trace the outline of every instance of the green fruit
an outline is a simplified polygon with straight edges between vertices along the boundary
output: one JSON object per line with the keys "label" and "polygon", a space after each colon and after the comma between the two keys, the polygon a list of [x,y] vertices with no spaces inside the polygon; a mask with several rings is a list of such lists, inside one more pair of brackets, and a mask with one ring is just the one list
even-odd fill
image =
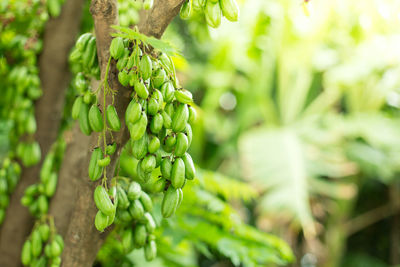
{"label": "green fruit", "polygon": [[117,193],[118,203],[117,207],[123,210],[128,208],[130,204],[126,193],[122,187],[121,186],[117,186]]}
{"label": "green fruit", "polygon": [[187,120],[188,122],[189,113],[188,108],[186,104],[180,104],[174,113],[172,119],[172,130],[175,132],[180,132],[184,130],[186,126]]}
{"label": "green fruit", "polygon": [[172,121],[169,115],[163,110],[161,113],[161,114],[163,118],[163,127],[167,129],[170,129],[172,125]]}
{"label": "green fruit", "polygon": [[185,104],[189,104],[193,102],[193,100],[191,92],[187,90],[183,89],[179,90],[175,90],[174,94],[178,102]]}
{"label": "green fruit", "polygon": [[159,89],[154,89],[153,92],[152,98],[155,98],[157,100],[158,104],[158,110],[161,110],[163,107],[164,99],[162,94]]}
{"label": "green fruit", "polygon": [[112,131],[120,131],[121,125],[117,112],[114,106],[112,105],[108,105],[106,112],[106,117],[108,126],[110,127]]}
{"label": "green fruit", "polygon": [[156,244],[154,240],[150,240],[146,245],[144,249],[145,255],[145,257],[147,261],[151,261],[156,258],[157,253],[157,249]]}
{"label": "green fruit", "polygon": [[176,158],[174,163],[173,164],[171,174],[171,182],[173,186],[173,187],[177,189],[182,187],[184,185],[185,179],[185,166],[184,161],[180,158]]}
{"label": "green fruit", "polygon": [[164,179],[160,179],[156,181],[155,180],[154,184],[152,184],[151,188],[151,192],[156,193],[158,193],[164,191],[165,186],[166,184],[166,180]]}
{"label": "green fruit", "polygon": [[222,10],[223,15],[230,21],[233,22],[237,21],[239,17],[239,8],[237,3],[236,0],[220,0],[220,6]]}
{"label": "green fruit", "polygon": [[130,222],[132,221],[132,217],[129,212],[128,210],[125,210],[121,211],[118,215],[120,220],[124,222]]}
{"label": "green fruit", "polygon": [[49,225],[45,224],[43,224],[39,226],[38,229],[39,232],[42,240],[45,242],[48,240],[50,233],[50,229]]}
{"label": "green fruit", "polygon": [[184,162],[185,166],[185,177],[190,180],[194,179],[195,175],[195,169],[193,161],[189,153],[185,153],[185,154],[182,158]]}
{"label": "green fruit", "polygon": [[109,155],[113,155],[115,153],[116,149],[116,144],[115,142],[111,144],[109,144],[107,145],[106,150],[106,154]]}
{"label": "green fruit", "polygon": [[166,68],[166,69],[168,72],[169,73],[173,73],[174,71],[174,66],[173,62],[169,56],[164,53],[161,53],[159,57],[159,59]]}
{"label": "green fruit", "polygon": [[89,119],[88,115],[89,113],[89,109],[87,104],[83,103],[80,108],[79,117],[79,123],[81,131],[86,135],[90,135],[92,131],[91,127],[89,123]]}
{"label": "green fruit", "polygon": [[87,67],[87,69],[90,69],[94,64],[96,56],[96,38],[93,36],[91,36],[89,41],[84,51],[83,52],[82,60],[85,67]]}
{"label": "green fruit", "polygon": [[183,192],[181,188],[179,188],[178,191],[178,195],[179,197],[177,207],[176,209],[178,209],[180,205],[183,200]]}
{"label": "green fruit", "polygon": [[167,104],[164,109],[167,114],[172,118],[175,111],[174,107],[172,102],[171,102]]}
{"label": "green fruit", "polygon": [[36,132],[37,126],[35,118],[33,114],[31,114],[28,118],[28,119],[26,123],[26,131],[28,134],[32,134]]}
{"label": "green fruit", "polygon": [[118,70],[120,71],[124,68],[126,67],[128,60],[129,50],[125,49],[124,52],[124,54],[122,58],[118,60],[118,61],[116,65]]}
{"label": "green fruit", "polygon": [[95,226],[98,231],[103,232],[104,230],[108,225],[108,216],[103,213],[99,210],[96,215],[95,218]]}
{"label": "green fruit", "polygon": [[159,113],[157,113],[153,118],[150,124],[150,129],[152,133],[157,133],[162,129],[163,125],[163,118],[161,114]]}
{"label": "green fruit", "polygon": [[131,182],[129,186],[128,193],[128,198],[131,202],[132,201],[139,199],[140,196],[142,191],[141,192],[141,187],[139,183],[135,182]]}
{"label": "green fruit", "polygon": [[44,249],[45,253],[45,255],[49,258],[53,257],[52,256],[51,249],[51,244],[49,243],[47,244],[46,245]]}
{"label": "green fruit", "polygon": [[190,18],[192,10],[192,0],[187,0],[189,1],[184,2],[182,6],[181,5],[180,13],[180,17],[184,20],[186,20]]}
{"label": "green fruit", "polygon": [[148,145],[148,150],[150,154],[151,152],[151,154],[156,152],[160,147],[160,140],[155,136],[153,136],[150,141]]}
{"label": "green fruit", "polygon": [[102,131],[104,127],[103,118],[100,110],[96,104],[92,105],[89,111],[89,122],[92,129],[96,132],[100,132]]}
{"label": "green fruit", "polygon": [[139,199],[143,206],[145,211],[147,212],[151,212],[153,208],[153,204],[151,199],[149,195],[143,191],[142,191]]}
{"label": "green fruit", "polygon": [[110,54],[113,58],[118,60],[119,59],[123,56],[124,52],[124,45],[123,40],[121,37],[117,37],[113,39],[110,46]]}
{"label": "green fruit", "polygon": [[145,182],[149,181],[148,180],[151,176],[151,172],[145,172],[141,166],[141,164],[138,164],[136,170],[137,168],[137,176],[142,180]]}
{"label": "green fruit", "polygon": [[222,14],[220,6],[218,2],[214,3],[212,1],[208,0],[206,3],[205,9],[204,10],[207,24],[212,27],[215,28],[216,28],[220,25],[221,21],[221,16]]}
{"label": "green fruit", "polygon": [[138,247],[142,247],[146,244],[147,234],[146,227],[143,225],[137,225],[134,230],[134,235],[133,237],[135,246]]}
{"label": "green fruit", "polygon": [[33,257],[37,257],[41,254],[42,248],[42,240],[39,231],[35,230],[32,233],[31,237],[32,247],[31,245],[32,251],[31,249]]}
{"label": "green fruit", "polygon": [[156,228],[156,224],[151,214],[147,212],[144,215],[144,219],[146,223],[145,225],[146,227],[147,232],[151,234],[152,232],[153,234]]}
{"label": "green fruit", "polygon": [[22,249],[21,256],[21,262],[24,264],[22,265],[26,265],[26,266],[30,264],[32,260],[32,245],[30,240],[26,240],[24,244]]}
{"label": "green fruit", "polygon": [[47,213],[48,209],[48,201],[46,197],[47,196],[41,195],[38,198],[37,203],[38,201],[38,207],[41,214],[43,214]]}
{"label": "green fruit", "polygon": [[140,119],[142,111],[142,108],[140,104],[134,100],[131,100],[126,110],[125,116],[125,120],[128,125],[128,123],[132,123],[132,124],[136,122]]}
{"label": "green fruit", "polygon": [[129,85],[130,78],[127,72],[128,71],[123,70],[118,73],[118,81],[122,84],[120,85],[127,86]]}
{"label": "green fruit", "polygon": [[91,158],[89,165],[89,178],[93,181],[94,181],[98,180],[101,176],[104,168],[98,165],[98,161],[103,158],[103,153],[101,149],[101,148],[98,147],[93,150]]}
{"label": "green fruit", "polygon": [[138,200],[134,200],[129,207],[129,211],[133,219],[138,220],[139,220],[143,217],[144,213],[144,209],[142,203]]}
{"label": "green fruit", "polygon": [[92,103],[94,99],[94,95],[88,90],[84,95],[83,98],[83,102],[87,104],[88,105]]}
{"label": "green fruit", "polygon": [[5,177],[1,177],[0,180],[0,194],[6,194],[7,192],[8,187],[6,178]]}
{"label": "green fruit", "polygon": [[132,124],[130,124],[128,125],[131,138],[133,141],[138,140],[143,136],[146,131],[148,121],[146,115],[143,111],[141,117],[136,123]]}
{"label": "green fruit", "polygon": [[157,169],[160,165],[162,160],[162,154],[161,150],[157,150],[154,154],[156,158],[156,167]]}
{"label": "green fruit", "polygon": [[93,35],[90,33],[83,33],[78,39],[76,43],[76,48],[82,52],[84,52],[89,41]]}
{"label": "green fruit", "polygon": [[188,148],[191,144],[192,140],[192,129],[190,125],[191,124],[187,124],[184,132],[186,133],[188,141]]}
{"label": "green fruit", "polygon": [[168,79],[167,75],[164,69],[157,69],[153,74],[152,80],[153,82],[153,86],[156,88],[160,88],[164,82]]}
{"label": "green fruit", "polygon": [[186,151],[187,151],[188,147],[188,141],[187,137],[184,133],[180,132],[182,133],[178,133],[176,139],[175,151],[174,152],[175,156],[179,157],[183,156]]}
{"label": "green fruit", "polygon": [[168,103],[172,101],[173,99],[175,94],[175,90],[173,85],[172,82],[168,81],[163,84],[161,88],[161,92],[165,101],[166,102]]}
{"label": "green fruit", "polygon": [[136,80],[136,82],[134,84],[134,88],[138,96],[146,100],[149,95],[149,91],[148,90],[142,81],[138,80]]}
{"label": "green fruit", "polygon": [[61,247],[58,243],[57,241],[53,240],[51,243],[51,251],[52,257],[56,257],[60,256],[62,251]]}
{"label": "green fruit", "polygon": [[0,194],[0,208],[1,208],[5,209],[9,204],[9,196],[7,195]]}
{"label": "green fruit", "polygon": [[152,73],[152,62],[150,58],[146,53],[141,59],[139,65],[139,69],[143,80],[146,80],[150,78]]}
{"label": "green fruit", "polygon": [[148,147],[148,136],[145,132],[142,137],[138,140],[133,141],[132,144],[132,154],[135,158],[139,160],[143,158],[147,153]]}
{"label": "green fruit", "polygon": [[40,172],[40,178],[41,182],[45,183],[49,180],[51,173],[54,161],[54,154],[50,152],[49,152],[45,158],[42,165]]}
{"label": "green fruit", "polygon": [[33,198],[29,196],[25,195],[21,198],[21,203],[22,205],[27,207],[32,204],[33,200]]}
{"label": "green fruit", "polygon": [[155,169],[156,161],[156,160],[155,156],[150,154],[143,158],[141,162],[141,166],[142,170],[146,173],[150,173]]}
{"label": "green fruit", "polygon": [[195,109],[191,106],[189,106],[188,111],[189,109],[189,114],[188,121],[191,125],[192,124],[196,121],[197,113]]}
{"label": "green fruit", "polygon": [[85,77],[83,73],[78,73],[75,78],[75,86],[78,90],[78,91],[82,93],[86,91],[88,87],[88,85],[86,81]]}
{"label": "green fruit", "polygon": [[166,192],[164,194],[161,210],[162,212],[162,216],[165,218],[171,217],[174,214],[179,201],[179,194],[178,190],[170,186]]}
{"label": "green fruit", "polygon": [[125,252],[130,252],[133,248],[132,243],[133,245],[133,233],[131,229],[128,229],[123,232],[121,239],[122,246]]}
{"label": "green fruit", "polygon": [[172,170],[172,164],[169,158],[167,157],[162,160],[160,169],[163,177],[165,179],[170,179]]}
{"label": "green fruit", "polygon": [[150,98],[148,102],[147,113],[154,116],[158,111],[159,109],[159,105],[158,101],[154,98],[152,98],[154,97]]}
{"label": "green fruit", "polygon": [[63,251],[64,248],[64,243],[63,239],[61,235],[57,234],[54,239],[57,241]]}
{"label": "green fruit", "polygon": [[97,207],[101,212],[108,216],[113,215],[114,212],[115,214],[115,206],[112,202],[106,190],[103,186],[97,186],[94,193],[94,200]]}
{"label": "green fruit", "polygon": [[109,165],[111,161],[110,157],[108,156],[105,157],[101,159],[98,159],[97,164],[100,167],[105,167]]}

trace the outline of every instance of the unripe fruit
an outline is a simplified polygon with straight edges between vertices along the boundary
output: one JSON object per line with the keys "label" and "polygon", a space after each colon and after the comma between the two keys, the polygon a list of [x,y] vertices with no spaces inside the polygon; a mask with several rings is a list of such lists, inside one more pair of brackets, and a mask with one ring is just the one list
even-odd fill
{"label": "unripe fruit", "polygon": [[178,190],[170,186],[166,192],[164,193],[164,197],[162,203],[162,207],[161,212],[162,210],[162,216],[165,218],[171,217],[174,214],[179,201],[179,194]]}
{"label": "unripe fruit", "polygon": [[97,207],[101,212],[108,216],[113,215],[113,214],[115,211],[115,207],[110,198],[106,190],[103,186],[97,186],[94,193],[94,200]]}
{"label": "unripe fruit", "polygon": [[182,159],[180,158],[176,158],[174,163],[173,164],[171,174],[171,182],[173,186],[173,187],[177,189],[182,187],[184,185],[185,179],[185,165]]}
{"label": "unripe fruit", "polygon": [[119,59],[123,56],[124,52],[124,47],[123,40],[121,37],[117,37],[113,39],[110,46],[110,55],[115,59]]}
{"label": "unripe fruit", "polygon": [[236,0],[220,0],[220,4],[222,11],[223,14],[229,21],[234,22],[238,20],[239,16],[239,9]]}
{"label": "unripe fruit", "polygon": [[89,111],[89,122],[92,129],[96,132],[100,132],[102,131],[104,127],[103,118],[100,110],[96,104],[92,105]]}
{"label": "unripe fruit", "polygon": [[71,114],[73,119],[75,120],[78,119],[80,113],[80,109],[83,103],[83,98],[80,96],[76,98],[73,104],[72,109],[72,114]]}
{"label": "unripe fruit", "polygon": [[142,247],[144,246],[146,242],[147,234],[146,227],[143,225],[137,225],[135,229],[134,230],[134,242],[137,247]]}
{"label": "unripe fruit", "polygon": [[189,113],[188,108],[186,104],[181,104],[175,111],[172,118],[172,128],[174,132],[180,132],[184,130],[186,126],[187,120],[188,122]]}
{"label": "unripe fruit", "polygon": [[184,162],[185,166],[185,175],[186,179],[192,180],[195,176],[195,169],[193,161],[189,153],[185,153],[183,157],[182,158]]}
{"label": "unripe fruit", "polygon": [[154,73],[153,74],[152,80],[153,82],[153,86],[156,88],[160,88],[164,82],[168,79],[167,75],[164,69],[159,69]]}
{"label": "unripe fruit", "polygon": [[106,112],[106,117],[108,126],[114,131],[120,131],[121,125],[117,112],[114,106],[112,105],[108,105]]}
{"label": "unripe fruit", "polygon": [[176,139],[175,151],[174,152],[175,156],[180,157],[184,155],[188,148],[188,141],[187,137],[184,133],[180,132],[182,133],[178,133]]}
{"label": "unripe fruit", "polygon": [[137,122],[140,118],[142,110],[142,108],[140,104],[134,100],[131,100],[131,101],[128,106],[125,115],[125,120],[127,124],[130,123],[134,124],[133,123]]}
{"label": "unripe fruit", "polygon": [[140,139],[132,142],[132,154],[135,158],[139,160],[143,158],[147,153],[148,147],[148,135],[145,133]]}
{"label": "unripe fruit", "polygon": [[143,217],[144,213],[144,209],[142,203],[138,200],[134,200],[129,207],[129,211],[133,219],[138,220],[139,220]]}
{"label": "unripe fruit", "polygon": [[191,106],[189,106],[188,111],[189,109],[189,114],[188,121],[191,125],[192,124],[196,121],[197,113],[195,109]]}
{"label": "unripe fruit", "polygon": [[79,117],[79,122],[80,128],[81,130],[84,134],[89,136],[91,134],[92,130],[89,123],[88,112],[89,114],[89,109],[87,104],[83,103],[80,108]]}
{"label": "unripe fruit", "polygon": [[134,88],[139,97],[144,98],[142,99],[147,99],[148,95],[149,97],[149,92],[148,90],[142,81],[138,80],[137,79],[134,85]]}
{"label": "unripe fruit", "polygon": [[185,104],[189,104],[193,102],[193,100],[191,92],[185,89],[181,89],[179,90],[175,90],[174,94],[178,102]]}
{"label": "unripe fruit", "polygon": [[162,160],[160,168],[162,175],[164,179],[170,179],[172,170],[172,164],[169,158],[167,157]]}
{"label": "unripe fruit", "polygon": [[172,101],[173,99],[175,94],[175,90],[173,85],[172,82],[168,81],[163,84],[161,88],[161,92],[165,101],[166,102],[168,103]]}
{"label": "unripe fruit", "polygon": [[220,25],[222,12],[220,8],[220,6],[218,2],[214,3],[212,1],[208,0],[206,3],[205,9],[204,10],[207,24],[212,27],[215,28],[216,28]]}
{"label": "unripe fruit", "polygon": [[98,231],[103,232],[106,227],[107,227],[108,223],[108,216],[103,213],[99,210],[96,215],[95,218],[95,226]]}
{"label": "unripe fruit", "polygon": [[156,244],[154,240],[150,240],[146,245],[144,249],[145,253],[145,257],[147,261],[150,261],[156,258],[157,253],[157,249]]}
{"label": "unripe fruit", "polygon": [[147,212],[151,212],[153,208],[153,204],[151,199],[149,195],[143,191],[142,191],[139,199],[143,206],[145,211]]}
{"label": "unripe fruit", "polygon": [[91,158],[89,165],[89,178],[93,181],[94,181],[98,180],[101,176],[104,168],[98,165],[98,161],[103,158],[103,153],[101,149],[101,148],[98,147],[93,150]]}
{"label": "unripe fruit", "polygon": [[134,141],[140,139],[144,134],[146,130],[148,120],[146,115],[143,111],[141,117],[136,123],[132,124],[129,124],[128,126],[131,138]]}
{"label": "unripe fruit", "polygon": [[155,153],[160,147],[160,143],[159,139],[155,136],[153,136],[150,141],[148,145],[148,149],[149,153]]}
{"label": "unripe fruit", "polygon": [[139,199],[139,198],[141,194],[141,185],[136,182],[131,182],[129,186],[128,193],[128,198],[131,202],[132,201]]}
{"label": "unripe fruit", "polygon": [[150,125],[150,129],[152,133],[157,133],[162,129],[163,125],[163,118],[161,114],[159,113],[157,113],[153,118]]}
{"label": "unripe fruit", "polygon": [[152,63],[150,58],[146,53],[141,59],[139,65],[139,69],[142,76],[143,80],[146,80],[150,78],[152,73]]}
{"label": "unripe fruit", "polygon": [[180,17],[184,20],[186,20],[190,18],[192,11],[192,0],[187,0],[189,1],[185,1],[181,7],[180,12]]}
{"label": "unripe fruit", "polygon": [[143,158],[143,160],[141,162],[141,166],[142,170],[146,173],[151,173],[155,168],[156,163],[156,159],[155,156],[150,154]]}

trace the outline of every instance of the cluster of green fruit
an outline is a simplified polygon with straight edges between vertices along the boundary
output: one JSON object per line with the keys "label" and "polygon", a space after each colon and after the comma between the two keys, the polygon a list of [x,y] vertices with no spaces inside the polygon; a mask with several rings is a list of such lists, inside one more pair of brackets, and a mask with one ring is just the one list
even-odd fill
{"label": "cluster of green fruit", "polygon": [[78,80],[75,81],[77,89],[81,92],[88,88],[87,83],[83,74],[84,73],[86,74],[86,78],[90,75],[94,77],[100,78],[100,70],[98,65],[97,52],[96,41],[96,37],[92,33],[88,32],[81,35],[78,39],[75,46],[70,55],[69,59],[74,67],[73,71],[76,73],[78,72],[82,72]]}
{"label": "cluster of green fruit", "polygon": [[173,63],[170,57],[163,53],[144,53],[138,44],[118,37],[113,39],[110,48],[110,54],[117,62],[118,78],[122,86],[133,87],[132,99],[127,108],[125,115],[125,120],[130,133],[130,144],[132,155],[138,160],[137,171],[138,177],[146,183],[157,167],[161,169],[161,177],[154,185],[165,191],[162,208],[163,217],[169,217],[174,214],[182,198],[182,189],[187,179],[194,179],[195,171],[193,161],[187,152],[192,140],[192,132],[191,123],[195,121],[196,111],[191,105],[193,101],[191,93],[185,89],[179,88]]}
{"label": "cluster of green fruit", "polygon": [[95,218],[95,225],[98,230],[102,231],[114,221],[118,224],[121,232],[121,240],[123,248],[126,253],[130,252],[133,248],[144,248],[145,255],[147,260],[151,260],[155,258],[157,251],[155,240],[154,232],[156,228],[156,224],[151,212],[153,208],[152,198],[142,190],[140,184],[123,177],[116,177],[112,180],[117,184],[111,187],[108,194],[104,187],[100,185],[96,188],[94,197],[96,206],[99,210]]}
{"label": "cluster of green fruit", "polygon": [[7,207],[9,203],[9,196],[14,190],[19,180],[21,172],[21,168],[18,163],[12,161],[7,157],[3,162],[2,168],[0,170],[0,224],[2,223],[5,217],[5,212]]}
{"label": "cluster of green fruit", "polygon": [[234,22],[238,20],[239,16],[239,9],[236,0],[187,0],[182,6],[180,12],[180,18],[185,19],[191,18],[192,12],[204,12],[207,24],[213,28],[217,28],[220,24],[222,15],[230,21]]}
{"label": "cluster of green fruit", "polygon": [[36,224],[31,234],[24,244],[22,249],[21,256],[21,260],[22,264],[26,266],[39,267],[56,267],[61,266],[61,257],[62,251],[64,247],[64,243],[61,235],[56,234],[54,230],[54,223],[50,219],[46,219]]}
{"label": "cluster of green fruit", "polygon": [[40,217],[46,214],[48,211],[50,199],[54,194],[56,190],[58,179],[58,172],[62,159],[66,145],[65,142],[60,139],[53,146],[47,155],[43,162],[40,172],[40,181],[39,183],[28,186],[21,200],[22,205],[28,207],[31,214],[37,217]]}

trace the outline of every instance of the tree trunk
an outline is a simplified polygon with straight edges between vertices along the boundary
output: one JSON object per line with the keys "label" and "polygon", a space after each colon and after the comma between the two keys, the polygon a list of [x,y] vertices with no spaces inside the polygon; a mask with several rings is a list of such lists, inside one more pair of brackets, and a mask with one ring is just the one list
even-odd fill
{"label": "tree trunk", "polygon": [[[64,158],[60,176],[60,180],[73,179],[74,187],[78,189],[78,195],[75,201],[67,198],[63,201],[69,203],[68,207],[59,201],[53,203],[54,216],[57,218],[61,209],[68,210],[70,221],[65,237],[65,248],[63,254],[63,266],[91,266],[99,249],[110,230],[100,234],[95,228],[94,219],[97,211],[93,199],[93,191],[100,182],[91,182],[88,177],[88,166],[92,149],[97,145],[99,134],[94,134],[90,137],[89,148],[84,147],[84,156],[78,160],[74,159],[76,153],[72,147],[79,147],[82,142],[83,134],[78,131],[74,131],[73,140]],[[109,56],[109,46],[111,42],[111,25],[117,24],[118,20],[117,0],[93,0],[90,9],[94,19],[99,63],[103,79]],[[140,32],[149,35],[160,37],[168,25],[178,12],[184,0],[156,0],[152,10],[142,12],[139,27]],[[115,62],[112,62],[108,79],[110,87],[117,91],[114,102],[122,124],[121,131],[114,135],[114,140],[117,144],[117,151],[111,158],[112,162],[107,169],[107,173],[114,173],[116,162],[123,146],[128,141],[129,135],[124,120],[124,114],[130,99],[130,92],[119,84],[117,77],[117,71],[115,67]],[[75,170],[74,176],[70,176],[68,170]],[[64,191],[64,187],[60,187],[58,192]],[[103,101],[99,101],[103,111]],[[111,99],[107,99],[106,105],[110,103]],[[102,93],[99,98],[102,99]]]}
{"label": "tree trunk", "polygon": [[[37,123],[37,131],[34,138],[40,143],[42,158],[46,155],[57,136],[62,116],[66,89],[70,79],[70,74],[68,70],[68,55],[70,50],[74,44],[75,38],[79,32],[81,15],[83,8],[84,0],[67,0],[62,9],[61,15],[57,18],[50,19],[46,25],[44,36],[44,45],[42,53],[39,60],[40,77],[43,91],[43,96],[35,103],[35,116]],[[23,168],[21,179],[14,193],[11,198],[9,207],[0,232],[0,266],[20,266],[20,251],[25,240],[29,234],[33,224],[33,220],[27,208],[20,205],[20,200],[28,186],[38,181],[39,172],[42,161],[39,164],[30,168]]]}

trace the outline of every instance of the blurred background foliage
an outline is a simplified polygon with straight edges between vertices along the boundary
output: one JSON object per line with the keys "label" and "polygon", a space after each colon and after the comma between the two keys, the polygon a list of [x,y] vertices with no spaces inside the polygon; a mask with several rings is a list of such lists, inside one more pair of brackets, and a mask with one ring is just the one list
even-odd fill
{"label": "blurred background foliage", "polygon": [[177,18],[163,37],[181,49],[183,57],[175,57],[175,63],[180,72],[182,84],[194,93],[201,117],[194,129],[195,140],[192,145],[191,153],[200,167],[244,182],[256,192],[250,202],[236,202],[221,196],[238,210],[243,220],[261,230],[275,234],[286,240],[296,255],[295,265],[310,266],[386,266],[399,264],[400,220],[399,210],[400,126],[399,114],[400,96],[400,2],[390,0],[349,0],[321,1],[313,0],[308,3],[309,17],[303,9],[301,1],[285,0],[247,0],[241,2],[241,16],[238,23],[224,22],[218,30],[208,28],[199,14],[187,23]]}

